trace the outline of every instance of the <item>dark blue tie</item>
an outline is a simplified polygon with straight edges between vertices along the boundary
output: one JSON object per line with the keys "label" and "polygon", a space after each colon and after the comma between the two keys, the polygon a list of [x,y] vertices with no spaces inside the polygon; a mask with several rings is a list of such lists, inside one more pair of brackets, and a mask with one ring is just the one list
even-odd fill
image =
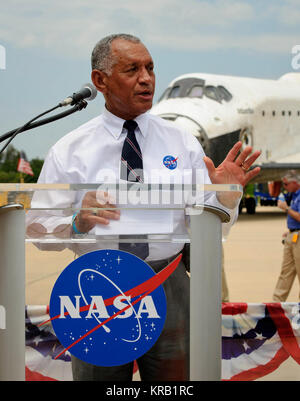
{"label": "dark blue tie", "polygon": [[123,145],[121,160],[121,179],[132,182],[143,182],[143,165],[142,154],[138,143],[135,134],[135,130],[138,126],[136,122],[132,120],[129,120],[124,122],[124,128],[127,129],[127,135]]}
{"label": "dark blue tie", "polygon": [[[138,182],[143,183],[144,178],[143,175],[143,162],[141,150],[136,138],[135,134],[135,130],[138,126],[136,122],[132,120],[129,120],[124,122],[124,127],[127,131],[127,135],[123,145],[122,153],[121,158],[121,167],[120,176],[122,180],[133,182]],[[119,243],[119,249],[125,251],[129,252],[141,258],[142,259],[146,259],[149,254],[149,247],[148,243]],[[147,238],[147,235],[134,236],[137,238]],[[120,236],[120,238],[126,238],[126,236]]]}

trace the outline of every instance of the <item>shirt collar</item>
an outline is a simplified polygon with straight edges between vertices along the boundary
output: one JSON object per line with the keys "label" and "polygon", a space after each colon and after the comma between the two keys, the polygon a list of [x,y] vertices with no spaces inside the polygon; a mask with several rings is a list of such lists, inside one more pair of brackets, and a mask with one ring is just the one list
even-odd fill
{"label": "shirt collar", "polygon": [[[123,127],[125,120],[120,118],[117,116],[108,111],[106,107],[105,106],[103,113],[103,118],[104,124],[108,131],[117,139],[119,139],[123,129]],[[147,132],[149,119],[148,112],[147,112],[140,115],[134,119],[137,123],[140,131],[144,137],[146,136]]]}

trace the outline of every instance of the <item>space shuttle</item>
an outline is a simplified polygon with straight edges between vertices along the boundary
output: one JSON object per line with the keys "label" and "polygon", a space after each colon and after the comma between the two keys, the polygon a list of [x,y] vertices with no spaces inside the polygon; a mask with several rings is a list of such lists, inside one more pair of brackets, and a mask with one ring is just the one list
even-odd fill
{"label": "space shuttle", "polygon": [[262,168],[260,174],[254,178],[252,182],[261,183],[280,181],[287,170],[294,169],[300,171],[300,73],[288,73],[276,80],[196,73],[192,73],[179,76],[170,83],[150,112],[172,122],[195,135],[201,144],[205,152],[214,162],[216,166],[222,162],[230,149],[238,140],[242,140],[243,146],[250,145],[256,150],[261,150],[261,155],[257,164]]}

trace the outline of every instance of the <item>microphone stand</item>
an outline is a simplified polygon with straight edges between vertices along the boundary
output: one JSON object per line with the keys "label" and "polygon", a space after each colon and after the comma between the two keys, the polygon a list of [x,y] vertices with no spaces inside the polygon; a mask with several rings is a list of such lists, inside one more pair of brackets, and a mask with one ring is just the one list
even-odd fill
{"label": "microphone stand", "polygon": [[86,108],[88,103],[84,100],[79,100],[71,109],[55,115],[41,120],[34,123],[34,121],[43,116],[51,112],[60,107],[62,107],[61,103],[54,107],[40,114],[32,119],[22,126],[6,133],[0,136],[0,143],[4,141],[9,138],[10,138],[4,146],[0,151],[0,155],[4,151],[11,141],[20,133],[49,123],[58,120],[76,112]]}

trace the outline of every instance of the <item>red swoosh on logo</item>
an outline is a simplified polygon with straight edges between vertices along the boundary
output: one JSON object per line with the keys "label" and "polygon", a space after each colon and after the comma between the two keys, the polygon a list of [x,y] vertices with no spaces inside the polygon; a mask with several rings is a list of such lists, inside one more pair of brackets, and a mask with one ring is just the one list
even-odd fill
{"label": "red swoosh on logo", "polygon": [[[104,325],[128,309],[133,305],[137,303],[146,296],[152,292],[168,278],[175,270],[177,268],[182,257],[182,254],[180,254],[168,265],[165,268],[143,283],[125,292],[125,296],[131,296],[131,299],[141,294],[141,296],[132,302],[121,310],[120,310],[109,318],[97,325],[92,329],[84,335],[79,338],[71,344],[55,357],[55,359],[59,358],[61,355],[78,343],[93,332],[97,330]],[[115,298],[115,296],[104,300],[105,305],[111,305]],[[41,324],[41,325],[45,324],[50,321],[57,319],[61,315],[58,315],[46,321]],[[84,311],[89,309],[90,305],[87,305],[80,308],[80,311]],[[63,315],[67,316],[69,313],[67,312]]]}

